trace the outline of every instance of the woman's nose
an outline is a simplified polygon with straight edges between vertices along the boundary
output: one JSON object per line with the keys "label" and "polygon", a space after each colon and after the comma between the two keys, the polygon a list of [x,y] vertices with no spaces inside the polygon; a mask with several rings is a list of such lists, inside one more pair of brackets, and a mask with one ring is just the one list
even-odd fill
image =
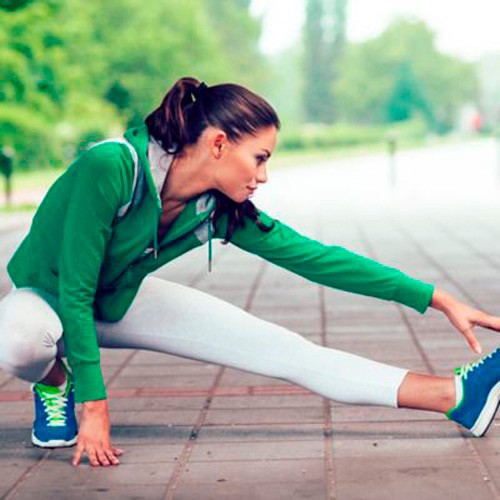
{"label": "woman's nose", "polygon": [[263,183],[267,182],[267,170],[266,166],[263,166],[263,167],[259,169],[257,176],[257,180],[259,183]]}

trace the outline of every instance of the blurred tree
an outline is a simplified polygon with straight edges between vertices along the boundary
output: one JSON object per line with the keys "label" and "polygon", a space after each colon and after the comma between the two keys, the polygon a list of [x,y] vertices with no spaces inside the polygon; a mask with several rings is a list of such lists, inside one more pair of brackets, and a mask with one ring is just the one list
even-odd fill
{"label": "blurred tree", "polygon": [[220,46],[219,51],[231,65],[230,73],[226,75],[236,83],[244,84],[257,91],[261,91],[267,87],[270,81],[269,64],[259,50],[259,41],[262,30],[262,20],[249,15],[251,0],[205,0],[207,12],[213,31],[218,37]]}
{"label": "blurred tree", "polygon": [[8,11],[13,11],[24,8],[25,6],[29,4],[32,0],[0,0],[0,9],[2,9]]}
{"label": "blurred tree", "polygon": [[443,131],[453,126],[456,112],[463,103],[477,98],[477,79],[474,66],[451,56],[440,53],[435,46],[435,35],[426,24],[420,21],[400,20],[391,25],[378,37],[360,44],[349,44],[342,65],[342,70],[335,85],[340,115],[345,120],[360,123],[382,123],[388,120],[387,104],[401,74],[401,67],[406,61],[410,63],[414,77],[419,83],[421,93],[426,96],[429,108],[435,118],[436,127]]}
{"label": "blurred tree", "polygon": [[[197,0],[153,0],[145,7],[141,0],[110,0],[103,2],[96,0],[40,0],[29,2],[12,0],[6,9],[0,10],[0,56],[3,63],[0,68],[0,135],[8,138],[18,153],[19,167],[39,166],[62,159],[62,152],[70,144],[81,144],[120,132],[125,126],[142,122],[143,117],[157,105],[170,85],[181,76],[192,75],[205,80],[210,84],[231,80],[250,85],[257,82],[266,63],[257,49],[261,21],[250,16],[248,0],[227,1]],[[1,0],[0,8],[7,5],[9,0]]]}
{"label": "blurred tree", "polygon": [[386,108],[387,117],[389,122],[405,121],[411,119],[416,112],[420,112],[432,129],[434,126],[434,120],[430,105],[424,94],[420,83],[413,71],[411,63],[405,61],[400,66],[400,71],[395,83],[393,90],[388,100]]}
{"label": "blurred tree", "polygon": [[307,119],[312,122],[332,123],[336,118],[336,106],[334,90],[334,83],[338,75],[340,62],[344,51],[346,36],[346,16],[347,0],[307,0],[306,20],[304,30],[304,103]]}

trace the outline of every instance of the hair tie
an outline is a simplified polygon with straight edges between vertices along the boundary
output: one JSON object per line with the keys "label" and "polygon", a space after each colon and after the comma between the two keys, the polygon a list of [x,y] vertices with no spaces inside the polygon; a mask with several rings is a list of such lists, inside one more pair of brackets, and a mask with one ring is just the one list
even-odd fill
{"label": "hair tie", "polygon": [[202,82],[197,86],[199,87],[194,88],[192,92],[194,97],[196,101],[203,101],[204,97],[205,96],[208,89],[208,86],[204,83],[206,82]]}

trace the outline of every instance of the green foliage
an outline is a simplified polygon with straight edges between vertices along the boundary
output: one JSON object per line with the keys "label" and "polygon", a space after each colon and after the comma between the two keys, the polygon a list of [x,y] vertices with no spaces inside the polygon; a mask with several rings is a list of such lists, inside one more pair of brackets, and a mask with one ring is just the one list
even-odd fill
{"label": "green foliage", "polygon": [[2,145],[12,147],[15,151],[15,167],[26,169],[45,167],[57,162],[62,157],[62,143],[51,136],[51,131],[45,120],[44,116],[31,111],[20,105],[0,103],[0,136],[2,139]]}
{"label": "green foliage", "polygon": [[474,66],[439,52],[435,46],[435,35],[423,22],[417,21],[400,20],[394,23],[378,37],[360,44],[350,44],[342,64],[341,72],[335,87],[339,109],[339,113],[344,120],[360,123],[383,123],[393,118],[386,112],[389,100],[394,97],[395,88],[402,83],[401,69],[405,64],[410,65],[414,83],[418,82],[419,99],[424,99],[426,110],[423,114],[434,115],[437,129],[443,130],[452,126],[457,109],[463,104],[477,98],[477,82]]}
{"label": "green foliage", "polygon": [[144,116],[157,106],[168,88],[180,77],[191,75],[213,84],[223,81],[237,81],[257,89],[264,86],[260,77],[267,65],[257,50],[261,22],[248,15],[249,0],[154,0],[145,4],[139,0],[87,0],[39,0],[28,2],[20,0],[0,0],[0,59],[0,130],[3,143],[9,142],[16,150],[16,169],[65,162],[80,148],[91,142],[109,135],[117,135],[128,125],[141,123]]}
{"label": "green foliage", "polygon": [[27,6],[32,0],[0,0],[0,9],[2,9],[8,11],[15,11],[19,9],[21,9]]}
{"label": "green foliage", "polygon": [[389,98],[387,105],[387,116],[389,122],[397,122],[409,120],[415,113],[420,112],[427,122],[431,129],[435,123],[430,105],[423,92],[421,84],[414,74],[411,63],[401,63],[400,73],[395,82],[394,88]]}
{"label": "green foliage", "polygon": [[389,137],[395,137],[400,141],[406,141],[424,138],[428,132],[424,120],[417,119],[396,125],[375,126],[344,124],[327,125],[315,124],[309,124],[290,130],[281,131],[278,144],[279,149],[287,151],[315,149],[329,149],[372,144],[386,142]]}

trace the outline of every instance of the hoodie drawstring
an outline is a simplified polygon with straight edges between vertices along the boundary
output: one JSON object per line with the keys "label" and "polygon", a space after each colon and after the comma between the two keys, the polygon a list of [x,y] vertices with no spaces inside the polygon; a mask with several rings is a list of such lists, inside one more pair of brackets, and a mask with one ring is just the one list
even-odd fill
{"label": "hoodie drawstring", "polygon": [[208,272],[212,272],[212,231],[211,216],[209,216],[208,221],[208,268]]}

